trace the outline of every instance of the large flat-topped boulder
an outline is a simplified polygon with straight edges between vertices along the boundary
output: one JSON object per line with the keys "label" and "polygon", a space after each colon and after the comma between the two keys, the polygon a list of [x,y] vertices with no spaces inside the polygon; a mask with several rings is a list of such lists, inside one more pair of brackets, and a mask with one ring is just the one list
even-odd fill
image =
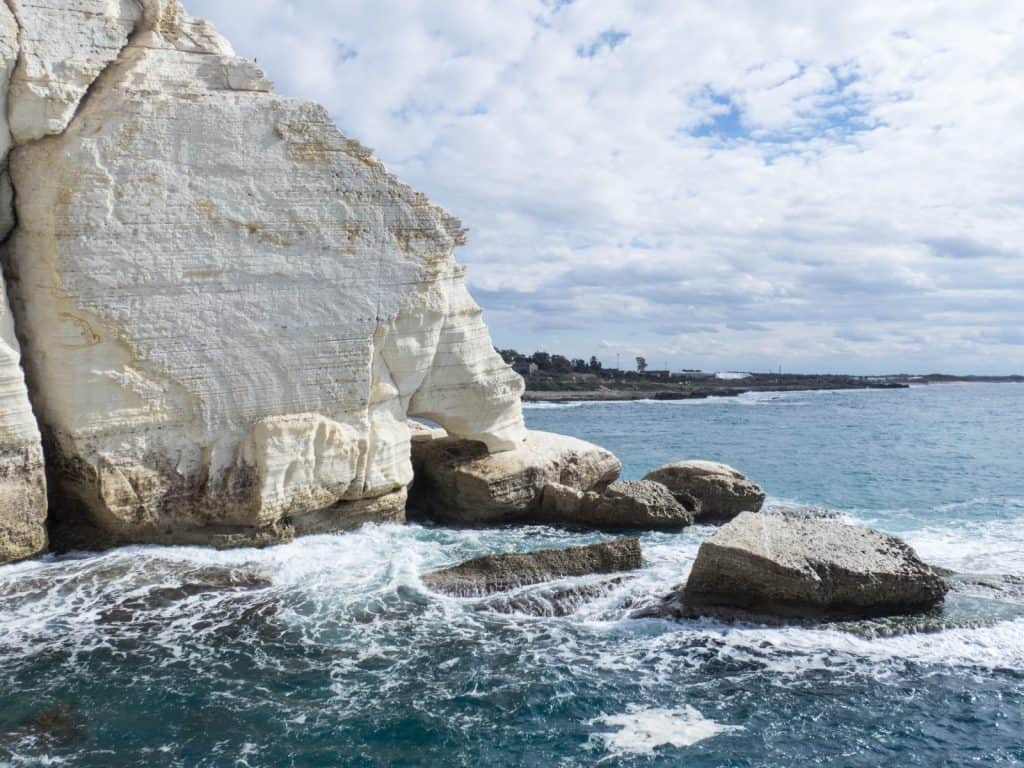
{"label": "large flat-topped boulder", "polygon": [[605,574],[636,570],[642,566],[641,544],[634,538],[624,538],[612,542],[562,549],[545,550],[529,553],[512,553],[479,557],[451,567],[423,575],[423,583],[432,589],[454,595],[467,597],[484,595],[556,579],[594,574]]}
{"label": "large flat-topped boulder", "polygon": [[482,443],[450,437],[413,443],[413,460],[418,469],[410,503],[421,513],[438,522],[471,525],[482,525],[529,521],[539,512],[542,490],[554,482],[580,491],[603,490],[618,477],[622,465],[613,454],[595,445],[572,437],[530,430],[524,443],[514,451],[490,454]]}
{"label": "large flat-topped boulder", "polygon": [[301,531],[340,528],[373,515],[392,521],[412,477],[408,415],[424,416],[494,452],[518,447],[526,437],[519,400],[524,385],[496,353],[452,251],[466,239],[461,223],[394,177],[366,148],[340,134],[323,107],[278,96],[255,63],[237,57],[210,25],[191,19],[176,0],[11,0],[23,24],[26,49],[12,87],[11,116],[23,143],[10,156],[19,225],[4,247],[17,328],[51,464],[56,531],[73,530],[76,543],[87,543],[91,527],[97,543],[223,541],[230,545],[280,540]]}
{"label": "large flat-topped boulder", "polygon": [[644,479],[664,484],[685,505],[693,506],[692,502],[696,499],[695,516],[698,523],[719,523],[728,521],[745,511],[758,512],[765,501],[765,493],[761,487],[730,466],[715,462],[694,460],[679,462],[663,466],[647,474]]}
{"label": "large flat-topped boulder", "polygon": [[744,512],[702,544],[683,593],[683,612],[689,616],[708,616],[746,620],[844,620],[910,613],[929,609],[942,601],[948,586],[940,573],[920,560],[912,548],[894,536],[829,521],[803,520]]}
{"label": "large flat-topped boulder", "polygon": [[693,524],[694,514],[679,503],[664,485],[648,481],[619,481],[610,485],[603,493],[585,492],[560,484],[550,484],[544,488],[539,512],[536,516],[539,521],[559,525],[610,530],[678,530]]}

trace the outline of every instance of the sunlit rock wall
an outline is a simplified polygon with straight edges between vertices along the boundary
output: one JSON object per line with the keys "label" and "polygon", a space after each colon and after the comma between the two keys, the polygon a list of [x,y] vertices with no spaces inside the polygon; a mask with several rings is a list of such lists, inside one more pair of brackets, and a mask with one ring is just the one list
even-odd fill
{"label": "sunlit rock wall", "polygon": [[210,25],[190,19],[177,2],[57,0],[34,4],[13,0],[25,46],[10,88],[17,146],[10,158],[18,225],[3,254],[32,397],[47,449],[56,531],[75,546],[139,541],[212,543],[225,546],[281,540],[298,533],[337,529],[368,519],[401,519],[411,472],[407,415],[428,416],[455,434],[484,441],[494,452],[514,448],[525,438],[520,405],[522,382],[498,357],[452,252],[465,238],[460,223],[391,175],[366,149],[340,134],[323,108],[311,103],[277,96],[256,64],[238,57]]}
{"label": "sunlit rock wall", "polygon": [[[27,558],[42,552],[46,547],[46,489],[40,434],[30,405],[20,362],[20,352],[5,286],[0,281],[0,563]],[[8,106],[6,86],[18,62],[19,32],[15,19],[6,5],[0,4],[0,159],[0,240],[8,236],[13,226],[12,192],[7,167],[7,157],[12,141],[7,120]]]}

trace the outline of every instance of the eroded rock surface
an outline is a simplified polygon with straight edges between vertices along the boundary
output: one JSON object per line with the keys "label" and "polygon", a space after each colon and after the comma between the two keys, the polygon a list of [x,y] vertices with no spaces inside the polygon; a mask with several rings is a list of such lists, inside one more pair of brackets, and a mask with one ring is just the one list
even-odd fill
{"label": "eroded rock surface", "polygon": [[677,530],[693,524],[694,514],[679,503],[664,485],[648,481],[619,481],[610,485],[603,493],[585,492],[560,484],[548,484],[544,489],[538,519],[546,523],[611,530],[620,529],[647,530]]}
{"label": "eroded rock surface", "polygon": [[[80,546],[133,542],[263,544],[368,519],[397,519],[411,475],[408,415],[424,416],[494,452],[518,448],[525,436],[519,400],[523,384],[498,357],[452,253],[465,237],[462,224],[390,174],[370,151],[340,134],[322,107],[278,96],[254,62],[239,58],[209,24],[191,19],[175,0],[10,0],[21,26],[22,55],[13,71],[9,112],[18,145],[9,158],[19,223],[3,253],[18,335],[50,461],[58,536],[64,531]],[[39,489],[37,441],[19,401],[0,415],[16,425],[10,442],[33,488]],[[6,358],[16,365],[17,349],[11,333]]]}
{"label": "eroded rock surface", "polygon": [[702,544],[683,593],[681,612],[687,616],[707,616],[746,620],[847,620],[919,612],[941,603],[949,587],[940,573],[919,559],[913,549],[894,536],[833,522],[804,520],[744,512]]}
{"label": "eroded rock surface", "polygon": [[529,553],[514,553],[480,557],[452,567],[423,575],[424,584],[434,590],[458,596],[481,596],[556,579],[594,574],[606,574],[636,570],[642,566],[642,557],[639,541],[634,538],[625,538],[610,542],[563,549],[545,550]]}
{"label": "eroded rock surface", "polygon": [[412,490],[411,505],[419,513],[439,522],[469,525],[484,525],[537,520],[543,489],[554,482],[580,491],[603,490],[618,477],[622,465],[613,454],[595,445],[571,437],[531,430],[524,443],[514,451],[489,454],[485,445],[479,442],[450,437],[442,439],[423,439],[413,443],[413,462],[418,471]]}
{"label": "eroded rock surface", "polygon": [[[0,563],[28,558],[45,550],[47,544],[46,519],[47,509],[45,474],[40,434],[30,403],[21,364],[21,354],[4,280],[0,280]],[[0,87],[0,240],[7,237],[14,226],[13,195],[7,165],[7,155],[12,142],[7,120],[9,102],[6,87]],[[6,85],[17,64],[19,48],[17,24],[7,5],[0,3],[0,85]]]}
{"label": "eroded rock surface", "polygon": [[[745,511],[758,512],[765,501],[765,494],[761,487],[730,466],[716,462],[702,461],[684,461],[663,466],[647,474],[644,479],[663,484],[676,495],[679,501],[695,511],[697,523],[719,523],[728,521]],[[692,504],[695,498],[699,505]]]}
{"label": "eroded rock surface", "polygon": [[10,101],[9,118],[14,140],[20,144],[61,132],[69,125],[85,94],[102,71],[118,57],[144,14],[139,0],[6,0],[20,27],[21,56],[9,84]]}

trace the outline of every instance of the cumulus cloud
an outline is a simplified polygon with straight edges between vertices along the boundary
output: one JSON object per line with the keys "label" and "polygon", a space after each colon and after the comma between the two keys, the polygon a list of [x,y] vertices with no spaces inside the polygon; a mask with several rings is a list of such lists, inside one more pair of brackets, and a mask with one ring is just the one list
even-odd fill
{"label": "cumulus cloud", "polygon": [[651,0],[321,0],[317,3],[255,0],[186,0],[193,13],[212,19],[243,55],[257,58],[283,93],[315,99],[328,107],[344,131],[372,148],[394,171],[460,217],[471,228],[471,244],[460,253],[498,345],[625,359],[634,353],[675,366],[741,369],[1019,371],[1024,369],[1019,333],[1024,324],[1024,99],[1024,10],[1011,0],[970,3],[868,0],[840,5],[786,1]]}

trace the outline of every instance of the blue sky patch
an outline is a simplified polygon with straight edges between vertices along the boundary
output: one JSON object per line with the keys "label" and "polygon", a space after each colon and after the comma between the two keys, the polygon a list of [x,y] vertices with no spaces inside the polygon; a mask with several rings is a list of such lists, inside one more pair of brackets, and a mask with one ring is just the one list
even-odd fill
{"label": "blue sky patch", "polygon": [[596,39],[589,43],[577,47],[577,55],[581,58],[593,58],[605,51],[613,51],[630,37],[629,33],[613,29],[609,29],[602,32]]}

